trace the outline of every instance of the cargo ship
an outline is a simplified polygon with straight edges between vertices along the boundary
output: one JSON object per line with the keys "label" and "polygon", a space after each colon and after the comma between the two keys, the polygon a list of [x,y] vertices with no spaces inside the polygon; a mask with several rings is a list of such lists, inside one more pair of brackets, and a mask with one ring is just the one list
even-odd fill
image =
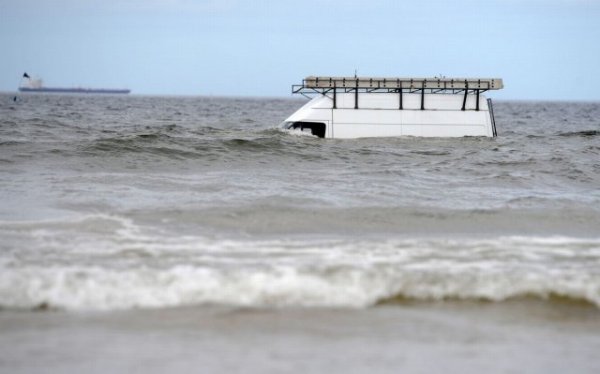
{"label": "cargo ship", "polygon": [[128,94],[132,91],[129,89],[97,88],[70,87],[44,87],[42,79],[36,79],[32,78],[26,73],[23,74],[24,82],[23,80],[18,88],[20,92],[49,93],[65,93],[88,94]]}

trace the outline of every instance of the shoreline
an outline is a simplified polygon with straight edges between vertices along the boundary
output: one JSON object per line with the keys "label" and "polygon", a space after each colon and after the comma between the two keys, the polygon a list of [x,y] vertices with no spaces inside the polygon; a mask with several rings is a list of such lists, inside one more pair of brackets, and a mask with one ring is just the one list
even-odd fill
{"label": "shoreline", "polygon": [[600,343],[600,313],[596,307],[574,303],[553,303],[550,307],[540,300],[514,300],[502,303],[457,302],[410,302],[364,309],[297,308],[265,309],[219,307],[199,307],[109,312],[0,312],[0,349],[3,353],[0,368],[10,368],[10,372],[45,372],[49,366],[58,372],[155,372],[200,370],[204,372],[322,372],[327,370],[358,372],[438,371],[440,367],[463,372],[503,372],[511,370],[525,372],[591,372],[600,369],[596,348]]}

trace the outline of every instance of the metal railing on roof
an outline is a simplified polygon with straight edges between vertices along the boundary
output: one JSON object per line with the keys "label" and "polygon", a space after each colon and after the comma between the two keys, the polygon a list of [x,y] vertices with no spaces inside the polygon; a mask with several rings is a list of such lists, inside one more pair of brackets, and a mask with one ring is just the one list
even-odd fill
{"label": "metal railing on roof", "polygon": [[436,77],[430,78],[407,78],[351,77],[310,76],[305,78],[301,85],[292,85],[292,93],[308,93],[313,92],[322,93],[326,93],[334,89],[343,92],[350,92],[357,90],[364,92],[397,92],[400,90],[408,92],[417,92],[424,90],[430,93],[459,93],[467,90],[484,92],[490,90],[498,90],[503,88],[503,79],[495,78],[440,78]]}
{"label": "metal railing on roof", "polygon": [[422,78],[385,78],[363,77],[346,77],[310,76],[305,78],[301,85],[292,85],[292,93],[307,96],[314,93],[326,95],[332,94],[333,109],[337,108],[336,94],[340,92],[345,93],[353,92],[355,96],[355,103],[354,108],[358,110],[358,92],[369,93],[399,93],[399,109],[403,109],[403,93],[419,93],[421,97],[420,109],[425,111],[424,98],[425,93],[434,94],[440,93],[451,94],[463,93],[464,97],[461,110],[466,110],[467,97],[470,93],[476,95],[476,106],[475,110],[479,111],[479,94],[489,90],[498,90],[503,88],[503,81],[499,78],[448,78],[444,77]]}
{"label": "metal railing on roof", "polygon": [[496,78],[440,78],[436,77],[432,78],[389,78],[367,77],[324,77],[308,76],[303,81],[303,85],[308,88],[330,88],[337,87],[341,88],[345,87],[354,88],[387,88],[396,89],[400,88],[407,89],[463,89],[467,88],[485,90],[495,90],[503,88],[503,84],[502,79]]}

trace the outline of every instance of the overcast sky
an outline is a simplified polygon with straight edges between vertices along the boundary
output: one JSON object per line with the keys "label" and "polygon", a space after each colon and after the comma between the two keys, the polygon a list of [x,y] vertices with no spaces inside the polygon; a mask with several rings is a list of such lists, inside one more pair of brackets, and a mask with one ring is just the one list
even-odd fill
{"label": "overcast sky", "polygon": [[353,75],[356,68],[362,76],[419,76],[502,77],[506,89],[491,96],[506,99],[573,100],[600,100],[600,0],[365,0],[0,0],[0,91],[15,91],[24,72],[43,78],[47,86],[122,87],[131,88],[134,94],[199,95],[290,96],[290,85],[309,75]]}

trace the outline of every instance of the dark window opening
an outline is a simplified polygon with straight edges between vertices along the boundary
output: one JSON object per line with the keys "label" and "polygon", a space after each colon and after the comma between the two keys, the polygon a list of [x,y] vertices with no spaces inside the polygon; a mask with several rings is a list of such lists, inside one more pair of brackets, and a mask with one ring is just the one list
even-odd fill
{"label": "dark window opening", "polygon": [[290,129],[299,129],[302,131],[310,129],[311,133],[316,136],[321,138],[325,137],[326,130],[326,126],[324,123],[316,122],[290,122],[287,128]]}

